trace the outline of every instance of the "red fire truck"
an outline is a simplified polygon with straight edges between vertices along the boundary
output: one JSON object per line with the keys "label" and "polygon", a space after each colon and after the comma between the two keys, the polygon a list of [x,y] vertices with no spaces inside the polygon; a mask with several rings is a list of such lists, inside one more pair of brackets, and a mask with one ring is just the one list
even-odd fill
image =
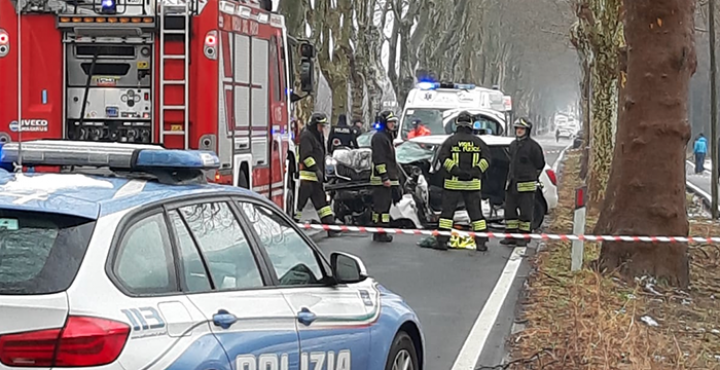
{"label": "red fire truck", "polygon": [[291,92],[293,71],[291,48],[299,47],[303,92],[311,92],[314,50],[312,45],[288,37],[282,15],[272,13],[272,1],[246,0],[0,0],[0,142],[48,139],[162,144],[165,148],[211,150],[218,154],[223,166],[212,181],[252,189],[264,195],[289,212],[293,211],[294,183],[291,173],[295,163],[290,116],[291,104],[300,98]]}

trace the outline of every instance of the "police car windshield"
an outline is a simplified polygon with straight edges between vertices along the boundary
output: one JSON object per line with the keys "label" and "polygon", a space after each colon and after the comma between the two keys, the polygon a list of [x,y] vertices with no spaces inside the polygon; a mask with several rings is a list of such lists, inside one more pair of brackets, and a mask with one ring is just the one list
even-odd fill
{"label": "police car windshield", "polygon": [[443,125],[443,112],[448,109],[422,108],[420,109],[408,109],[405,114],[401,125],[402,129],[401,134],[403,139],[408,139],[408,133],[413,129],[412,122],[418,119],[422,125],[428,129],[432,135],[444,135],[445,131]]}
{"label": "police car windshield", "polygon": [[94,221],[77,217],[46,213],[8,210],[0,210],[0,295],[36,295],[58,293],[68,289],[75,277],[85,253],[95,225]]}

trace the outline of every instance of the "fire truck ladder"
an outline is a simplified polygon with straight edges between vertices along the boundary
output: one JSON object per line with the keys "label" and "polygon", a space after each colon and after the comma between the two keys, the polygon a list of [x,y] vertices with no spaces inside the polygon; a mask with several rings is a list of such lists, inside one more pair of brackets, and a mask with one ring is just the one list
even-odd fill
{"label": "fire truck ladder", "polygon": [[[190,52],[190,22],[193,10],[191,0],[179,0],[180,4],[165,4],[165,0],[159,0],[160,28],[160,109],[159,113],[160,137],[159,139],[161,144],[165,144],[165,137],[181,135],[184,137],[184,149],[189,149],[189,74]],[[165,86],[181,85],[183,89],[183,103],[180,105],[167,105],[165,97]],[[165,75],[166,62],[171,60],[182,60],[184,67],[184,79],[167,79]],[[168,111],[183,111],[183,119],[182,130],[166,130],[165,125],[165,113]],[[168,54],[165,49],[168,35],[182,35],[184,39],[184,54]],[[182,29],[167,29],[166,20],[166,15],[184,18],[184,24]]]}

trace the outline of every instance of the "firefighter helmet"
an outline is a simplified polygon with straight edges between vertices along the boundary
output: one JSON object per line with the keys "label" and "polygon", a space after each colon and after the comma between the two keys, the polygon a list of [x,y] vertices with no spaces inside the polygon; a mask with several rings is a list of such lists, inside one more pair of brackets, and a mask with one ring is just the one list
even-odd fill
{"label": "firefighter helmet", "polygon": [[320,124],[327,124],[328,120],[327,121],[327,116],[323,113],[313,113],[311,117],[310,123],[311,125]]}
{"label": "firefighter helmet", "polygon": [[518,118],[515,122],[513,126],[516,128],[524,128],[529,131],[533,128],[533,124],[532,123],[529,119],[525,118]]}
{"label": "firefighter helmet", "polygon": [[384,111],[382,111],[377,118],[378,128],[383,130],[387,128],[387,123],[390,122],[398,122],[398,118],[392,111],[388,110]]}
{"label": "firefighter helmet", "polygon": [[471,128],[473,125],[473,119],[472,115],[468,112],[465,111],[460,113],[456,119],[456,125],[459,127],[466,127]]}
{"label": "firefighter helmet", "polygon": [[398,117],[391,111],[390,110],[386,110],[386,111],[381,112],[380,117],[382,123],[394,122],[398,122]]}

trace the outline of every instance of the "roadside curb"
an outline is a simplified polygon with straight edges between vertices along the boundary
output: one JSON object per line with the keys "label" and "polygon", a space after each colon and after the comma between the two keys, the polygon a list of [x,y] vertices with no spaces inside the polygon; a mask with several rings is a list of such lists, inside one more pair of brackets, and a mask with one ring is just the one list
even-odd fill
{"label": "roadside curb", "polygon": [[573,145],[571,144],[561,151],[558,157],[552,166],[553,171],[559,176],[561,176],[561,165],[563,161],[565,155],[567,151],[571,149]]}

